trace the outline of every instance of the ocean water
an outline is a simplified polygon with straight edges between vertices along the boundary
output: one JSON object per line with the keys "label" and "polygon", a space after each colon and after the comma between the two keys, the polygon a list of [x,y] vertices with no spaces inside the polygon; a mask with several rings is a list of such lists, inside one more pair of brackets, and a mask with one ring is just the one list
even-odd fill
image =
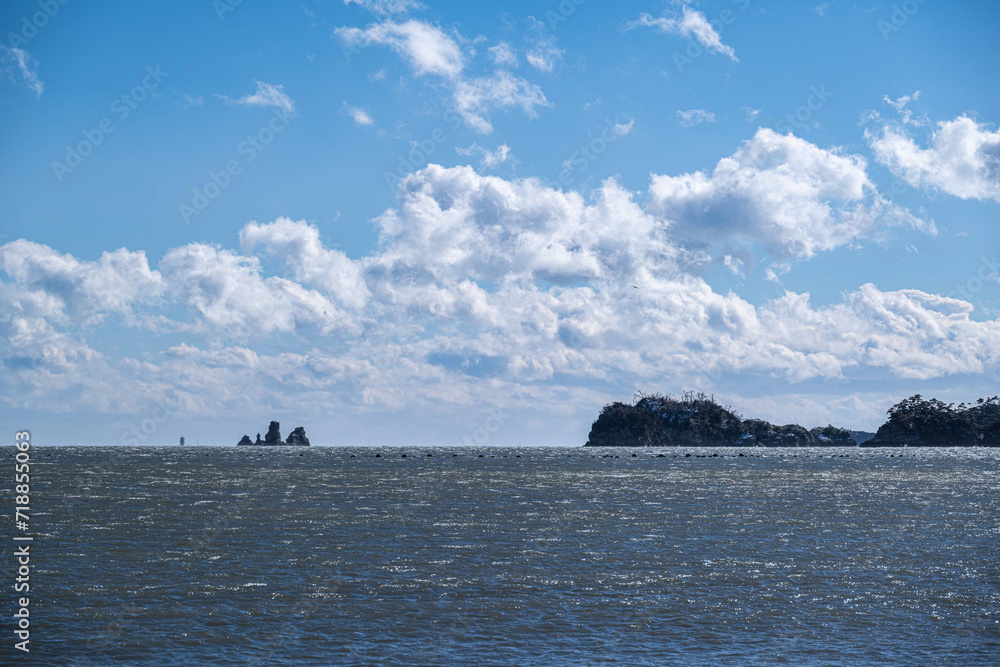
{"label": "ocean water", "polygon": [[[15,656],[4,664],[99,665],[327,665],[780,664],[809,665],[846,664],[995,665],[1000,663],[1000,450],[904,450],[428,448],[34,448],[33,454],[32,652],[30,662]],[[7,641],[0,655],[12,656],[9,613]],[[13,498],[6,474],[3,498]]]}

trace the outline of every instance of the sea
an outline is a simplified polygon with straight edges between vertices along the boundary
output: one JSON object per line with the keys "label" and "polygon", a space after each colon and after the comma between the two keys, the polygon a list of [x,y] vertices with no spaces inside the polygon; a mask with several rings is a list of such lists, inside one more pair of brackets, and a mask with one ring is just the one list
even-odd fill
{"label": "sea", "polygon": [[[14,665],[870,665],[1000,665],[1000,449],[876,449],[373,447],[247,448],[221,447],[36,447],[31,450],[31,656],[13,650],[13,556],[6,559],[3,664]],[[3,479],[4,521],[13,525],[13,452]]]}

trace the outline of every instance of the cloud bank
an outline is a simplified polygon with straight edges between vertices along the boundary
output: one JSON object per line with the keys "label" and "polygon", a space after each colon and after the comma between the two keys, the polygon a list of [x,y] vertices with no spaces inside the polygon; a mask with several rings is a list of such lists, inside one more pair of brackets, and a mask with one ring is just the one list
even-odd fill
{"label": "cloud bank", "polygon": [[[59,411],[80,410],[127,414],[154,400],[194,415],[282,405],[306,414],[330,411],[426,410],[445,415],[462,406],[503,404],[560,413],[569,405],[596,405],[626,388],[707,386],[730,376],[794,386],[809,381],[840,382],[872,377],[922,380],[964,374],[997,378],[1000,361],[1000,321],[973,321],[971,303],[913,290],[884,291],[865,283],[832,305],[814,306],[808,293],[788,292],[756,305],[731,292],[717,293],[700,274],[713,243],[746,243],[792,262],[907,224],[931,229],[907,211],[885,202],[867,177],[863,158],[762,129],[711,172],[653,176],[647,193],[632,193],[610,178],[589,198],[529,179],[507,179],[433,164],[402,179],[394,206],[375,218],[379,246],[367,256],[352,258],[324,243],[317,226],[285,218],[243,226],[237,249],[192,242],[169,250],[153,267],[142,251],[115,249],[90,262],[23,239],[0,246],[0,354],[7,407]],[[103,327],[115,327],[154,347],[150,354],[138,354],[99,343]],[[743,264],[727,252],[723,263],[738,273]]]}

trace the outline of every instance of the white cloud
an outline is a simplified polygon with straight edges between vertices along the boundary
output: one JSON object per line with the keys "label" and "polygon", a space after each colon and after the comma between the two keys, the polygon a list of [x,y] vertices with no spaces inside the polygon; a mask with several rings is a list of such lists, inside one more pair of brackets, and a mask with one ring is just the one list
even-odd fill
{"label": "white cloud", "polygon": [[692,127],[704,122],[713,123],[717,120],[714,113],[701,109],[692,109],[687,111],[678,111],[677,113],[680,120],[680,124],[685,127]]}
{"label": "white cloud", "polygon": [[754,109],[748,106],[740,107],[745,113],[746,121],[749,123],[754,121],[758,117],[761,112],[761,109]]}
{"label": "white cloud", "polygon": [[456,153],[467,156],[471,156],[477,154],[481,155],[480,168],[486,170],[491,169],[502,163],[506,162],[510,155],[510,149],[506,144],[502,144],[492,151],[475,143],[466,148],[460,148],[456,147]]}
{"label": "white cloud", "polygon": [[493,127],[488,112],[497,109],[520,108],[530,119],[536,116],[536,108],[550,105],[540,87],[501,69],[489,76],[469,77],[464,74],[466,65],[465,58],[457,42],[437,27],[415,19],[401,24],[390,22],[376,23],[363,30],[356,28],[338,28],[336,33],[347,46],[378,44],[388,46],[407,60],[417,76],[432,75],[439,77],[450,89],[455,110],[467,125],[484,134],[492,132]]}
{"label": "white cloud", "polygon": [[400,14],[412,11],[418,11],[426,8],[423,4],[415,0],[344,0],[345,5],[355,4],[375,14],[384,15]]}
{"label": "white cloud", "polygon": [[651,210],[676,221],[675,232],[696,246],[710,247],[722,237],[762,243],[777,257],[805,257],[846,244],[857,238],[870,237],[883,228],[904,224],[935,232],[932,222],[923,221],[878,194],[867,176],[865,159],[857,155],[847,156],[820,148],[791,134],[781,135],[769,129],[761,129],[730,157],[720,160],[711,175],[701,171],[677,176],[653,175],[651,187]]}
{"label": "white cloud", "polygon": [[370,126],[374,125],[374,119],[369,115],[367,111],[361,108],[351,106],[345,101],[343,104],[344,110],[358,126]]}
{"label": "white cloud", "polygon": [[627,117],[627,121],[616,121],[612,127],[612,134],[617,138],[623,137],[631,133],[634,126],[634,119]]}
{"label": "white cloud", "polygon": [[[161,400],[188,414],[216,415],[283,409],[314,421],[331,412],[385,421],[384,409],[418,412],[446,424],[460,408],[500,404],[511,413],[583,411],[587,422],[611,393],[708,385],[728,377],[751,378],[787,389],[812,380],[926,379],[964,374],[995,382],[1000,375],[1000,321],[973,321],[971,304],[914,290],[883,291],[865,283],[832,305],[813,306],[807,293],[790,292],[756,305],[733,293],[717,293],[690,265],[703,239],[691,230],[704,225],[708,237],[731,246],[746,236],[777,245],[790,258],[836,246],[880,224],[879,204],[860,158],[824,150],[800,139],[762,130],[710,173],[654,177],[646,204],[611,178],[589,198],[528,179],[503,179],[463,167],[429,166],[402,179],[396,205],[373,220],[380,240],[373,253],[355,260],[323,244],[318,227],[286,218],[245,225],[239,239],[241,251],[195,243],[171,249],[153,271],[142,253],[119,249],[90,263],[23,240],[0,246],[0,385],[6,406],[133,413],[148,401]],[[162,351],[136,359],[123,352],[100,353],[66,333],[75,321],[106,327],[112,313],[148,330],[143,345]],[[746,266],[738,251],[727,250],[729,268],[738,275]],[[274,349],[294,335],[294,352]],[[253,342],[219,344],[220,337]],[[775,278],[788,267],[770,265]]]}
{"label": "white cloud", "polygon": [[240,243],[242,251],[248,256],[263,247],[267,254],[283,259],[293,279],[303,284],[317,289],[346,308],[355,310],[364,306],[368,298],[368,293],[363,280],[360,267],[341,251],[324,249],[317,227],[283,217],[267,224],[248,222],[240,232]]}
{"label": "white cloud", "polygon": [[[234,103],[247,106],[254,106],[273,107],[281,109],[288,113],[295,114],[295,103],[284,91],[283,85],[274,85],[258,81],[256,90],[254,94],[245,96],[234,101]],[[224,96],[219,96],[227,100],[229,99]]]}
{"label": "white cloud", "polygon": [[708,20],[704,14],[685,5],[680,17],[654,17],[647,13],[642,13],[638,19],[627,24],[625,28],[630,29],[638,27],[652,27],[666,34],[673,34],[685,38],[690,37],[696,40],[708,51],[726,56],[735,62],[738,62],[734,49],[722,43],[721,37]]}
{"label": "white cloud", "polygon": [[37,63],[25,50],[0,44],[0,63],[2,63],[8,78],[15,79],[14,72],[10,70],[15,69],[25,85],[40,97],[44,89],[44,83],[39,80],[37,73]]}
{"label": "white cloud", "polygon": [[365,46],[373,44],[388,46],[408,61],[417,75],[435,75],[449,79],[457,78],[465,67],[464,57],[458,44],[438,27],[422,21],[410,20],[403,23],[389,21],[373,24],[363,30],[356,28],[337,28],[336,33],[348,46]]}
{"label": "white cloud", "polygon": [[[926,119],[920,119],[914,120],[912,110],[908,108],[911,103],[919,99],[921,91],[917,90],[911,95],[905,95],[893,100],[887,95],[883,96],[883,101],[895,109],[900,116],[903,124],[908,125],[921,126],[927,124]],[[875,114],[876,119],[879,116]]]}
{"label": "white cloud", "polygon": [[817,5],[813,6],[813,9],[819,16],[823,17],[826,13],[829,8],[829,3],[823,2]]}
{"label": "white cloud", "polygon": [[921,148],[903,126],[885,123],[880,129],[866,130],[866,136],[878,162],[886,166],[893,174],[915,187],[935,189],[965,199],[1000,201],[1000,132],[965,115],[938,123],[936,130],[930,135],[927,148]]}
{"label": "white cloud", "polygon": [[164,286],[160,273],[150,270],[145,254],[141,251],[133,252],[122,249],[103,253],[96,262],[81,261],[71,255],[58,253],[47,246],[20,239],[0,246],[0,269],[10,276],[21,293],[32,295],[31,313],[61,323],[71,322],[87,325],[101,321],[107,315],[113,313],[130,316],[135,305],[155,300],[162,293]]}
{"label": "white cloud", "polygon": [[765,271],[765,279],[770,282],[773,282],[780,285],[781,281],[780,276],[791,271],[791,264],[787,262],[778,263],[768,266]]}
{"label": "white cloud", "polygon": [[493,127],[488,115],[489,110],[519,107],[529,119],[537,116],[536,107],[550,106],[540,87],[501,69],[489,77],[482,77],[459,81],[454,91],[454,100],[457,111],[466,123],[475,130],[481,133],[490,133]]}
{"label": "white cloud", "polygon": [[184,327],[190,331],[243,339],[282,332],[291,333],[301,327],[324,333],[351,328],[346,314],[324,295],[297,282],[279,277],[263,277],[259,261],[254,257],[242,257],[230,251],[199,243],[193,243],[170,251],[159,264],[159,269],[167,284],[170,296],[194,315],[194,321]]}
{"label": "white cloud", "polygon": [[[285,219],[246,227],[240,239],[248,253],[263,247],[291,277],[266,276],[258,259],[198,243],[171,250],[159,265],[169,303],[185,308],[193,319],[179,330],[251,339],[286,334],[305,336],[294,353],[267,353],[244,346],[204,346],[172,342],[156,363],[124,358],[114,362],[60,332],[34,304],[43,303],[61,270],[55,262],[39,270],[35,287],[24,280],[0,284],[2,358],[6,360],[5,390],[22,382],[61,398],[70,409],[134,410],[137,398],[167,400],[190,411],[212,414],[246,403],[257,412],[262,401],[293,406],[298,414],[322,415],[333,406],[449,410],[500,395],[557,412],[573,386],[588,382],[620,383],[626,386],[690,386],[716,376],[757,377],[791,385],[809,380],[881,375],[922,380],[956,374],[985,374],[996,379],[1000,365],[1000,321],[972,322],[970,304],[913,290],[885,292],[866,284],[829,307],[811,306],[808,294],[787,293],[756,307],[733,294],[717,294],[701,279],[682,271],[666,224],[642,210],[618,184],[608,181],[591,201],[545,187],[532,180],[511,181],[478,175],[467,167],[447,169],[433,165],[405,180],[399,206],[377,219],[382,249],[366,258],[353,261],[321,245],[315,227]],[[38,392],[4,392],[15,405],[36,406],[45,399]],[[363,289],[370,296],[349,307],[336,302]],[[38,245],[53,260],[72,261]],[[23,243],[3,256],[24,252]]]}
{"label": "white cloud", "polygon": [[723,265],[735,276],[743,278],[745,274],[743,270],[744,261],[730,254],[726,254],[723,258]]}
{"label": "white cloud", "polygon": [[502,41],[497,44],[488,48],[488,52],[491,59],[495,64],[502,66],[518,67],[518,59],[512,47],[506,41]]}
{"label": "white cloud", "polygon": [[556,66],[562,59],[564,51],[556,47],[554,38],[550,36],[538,39],[534,45],[526,54],[526,59],[531,66],[540,71],[548,73],[552,72]]}

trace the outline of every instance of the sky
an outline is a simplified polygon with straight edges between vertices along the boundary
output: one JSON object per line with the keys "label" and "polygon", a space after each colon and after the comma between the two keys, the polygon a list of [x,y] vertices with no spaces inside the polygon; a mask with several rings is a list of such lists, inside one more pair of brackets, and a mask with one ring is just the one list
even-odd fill
{"label": "sky", "polygon": [[875,430],[893,403],[915,393],[958,402],[996,394],[1000,368],[1000,85],[1000,5],[989,3],[724,0],[609,3],[592,0],[475,3],[402,0],[105,2],[37,0],[3,3],[0,36],[0,416],[11,429],[30,429],[39,444],[231,444],[279,419],[284,433],[301,424],[314,444],[418,444],[581,445],[602,405],[641,393],[705,391],[744,415],[772,421]]}

